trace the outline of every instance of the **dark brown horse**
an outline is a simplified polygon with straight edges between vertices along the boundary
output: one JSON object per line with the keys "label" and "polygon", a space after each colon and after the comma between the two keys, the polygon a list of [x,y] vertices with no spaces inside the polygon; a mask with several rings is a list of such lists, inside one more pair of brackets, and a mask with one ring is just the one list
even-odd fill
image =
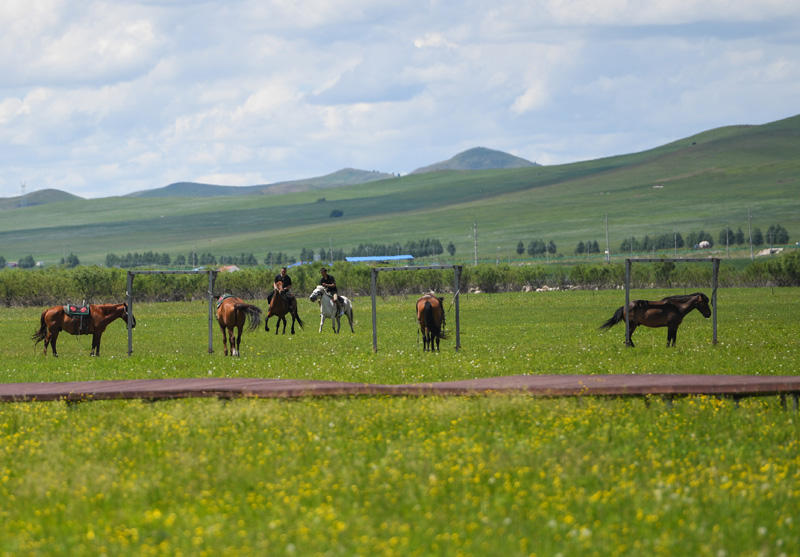
{"label": "dark brown horse", "polygon": [[304,328],[304,323],[299,316],[297,312],[297,307],[296,298],[292,296],[289,300],[280,292],[276,292],[271,298],[265,322],[265,330],[269,331],[268,323],[271,316],[277,316],[276,336],[279,332],[281,320],[283,323],[283,332],[285,335],[286,323],[287,325],[286,313],[290,314],[292,318],[291,330],[291,334],[295,334],[295,320],[301,328]]}
{"label": "dark brown horse", "polygon": [[[631,337],[636,328],[640,325],[656,328],[668,326],[667,347],[674,346],[678,328],[685,316],[696,308],[706,319],[712,315],[708,296],[699,292],[694,294],[670,296],[658,301],[635,300],[629,303],[630,323],[626,344],[632,347],[634,346]],[[625,322],[624,306],[618,309],[613,316],[601,325],[599,329],[608,329],[621,322]]]}
{"label": "dark brown horse", "polygon": [[439,340],[448,338],[443,330],[445,319],[445,314],[443,306],[444,298],[435,296],[431,294],[427,294],[416,301],[417,320],[423,339],[423,351],[433,351],[435,341],[435,350],[439,352]]}
{"label": "dark brown horse", "polygon": [[120,317],[127,323],[131,319],[131,328],[136,326],[135,318],[128,311],[128,306],[125,302],[119,304],[108,304],[90,305],[87,315],[76,317],[68,316],[64,306],[56,306],[46,310],[41,314],[40,325],[31,338],[37,344],[44,339],[44,352],[46,356],[48,344],[52,347],[53,356],[57,357],[56,341],[61,330],[73,335],[93,334],[90,356],[99,356],[101,336],[109,324]]}
{"label": "dark brown horse", "polygon": [[[262,311],[259,307],[244,302],[241,298],[226,295],[219,303],[217,309],[217,317],[223,337],[224,355],[228,356],[228,339],[230,343],[230,355],[239,356],[239,347],[244,326],[247,321],[249,332],[257,330],[261,324]],[[234,330],[238,331],[234,338]]]}

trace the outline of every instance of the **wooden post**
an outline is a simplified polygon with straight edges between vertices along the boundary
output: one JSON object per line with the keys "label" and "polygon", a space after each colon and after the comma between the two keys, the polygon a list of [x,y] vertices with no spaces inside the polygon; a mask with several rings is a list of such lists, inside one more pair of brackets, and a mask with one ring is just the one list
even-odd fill
{"label": "wooden post", "polygon": [[378,272],[376,268],[371,268],[371,291],[372,313],[372,322],[373,344],[373,351],[377,353],[377,335],[376,312],[376,290],[377,274]]}
{"label": "wooden post", "polygon": [[460,266],[454,266],[454,304],[455,310],[456,332],[456,342],[455,349],[459,350],[461,346],[460,343],[460,308],[459,304],[460,296],[460,275],[462,267]]}
{"label": "wooden post", "polygon": [[711,301],[712,305],[713,321],[712,328],[713,326],[712,344],[716,345],[718,343],[717,330],[717,296],[718,278],[720,262],[720,259],[714,258],[712,261],[713,268],[712,273],[712,294]]}
{"label": "wooden post", "polygon": [[213,354],[213,333],[214,309],[214,299],[213,290],[217,272],[213,270],[208,270],[208,301],[209,305],[208,322],[208,353]]}
{"label": "wooden post", "polygon": [[129,318],[134,315],[133,313],[133,299],[132,294],[133,274],[131,271],[127,271],[126,294],[126,301],[128,305],[128,312],[129,316],[127,329],[128,335],[128,350],[127,355],[131,356],[133,348],[132,347],[132,329],[133,319]]}
{"label": "wooden post", "polygon": [[626,329],[625,336],[625,342],[626,346],[630,345],[629,341],[628,341],[630,333],[629,307],[630,299],[630,289],[631,267],[631,259],[626,259],[625,284],[625,301],[624,312]]}

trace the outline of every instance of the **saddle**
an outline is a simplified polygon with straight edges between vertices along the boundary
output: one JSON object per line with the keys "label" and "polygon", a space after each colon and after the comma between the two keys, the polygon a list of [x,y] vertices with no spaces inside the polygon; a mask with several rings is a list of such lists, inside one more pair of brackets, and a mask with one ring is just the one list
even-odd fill
{"label": "saddle", "polygon": [[231,297],[235,297],[230,293],[224,293],[224,294],[220,296],[218,300],[216,305],[217,309],[218,309],[224,300]]}
{"label": "saddle", "polygon": [[79,335],[89,333],[89,322],[84,318],[92,316],[91,315],[90,307],[85,302],[81,305],[75,304],[68,304],[63,306],[65,314],[73,319],[73,334]]}

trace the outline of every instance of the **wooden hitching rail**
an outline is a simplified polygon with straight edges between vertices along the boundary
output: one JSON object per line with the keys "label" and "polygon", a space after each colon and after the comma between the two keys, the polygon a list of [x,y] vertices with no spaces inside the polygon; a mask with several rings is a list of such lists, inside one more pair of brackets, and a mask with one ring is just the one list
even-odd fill
{"label": "wooden hitching rail", "polygon": [[582,396],[639,396],[658,395],[672,397],[695,395],[712,395],[739,398],[751,396],[781,396],[783,401],[790,395],[797,410],[800,393],[800,376],[667,375],[652,374],[648,375],[519,375],[447,382],[392,385],[306,380],[255,378],[198,378],[32,383],[0,383],[0,402],[73,401],[128,399],[145,399],[152,400],[200,397],[241,398],[278,398],[371,395],[428,396],[503,394],[522,394],[545,397]]}

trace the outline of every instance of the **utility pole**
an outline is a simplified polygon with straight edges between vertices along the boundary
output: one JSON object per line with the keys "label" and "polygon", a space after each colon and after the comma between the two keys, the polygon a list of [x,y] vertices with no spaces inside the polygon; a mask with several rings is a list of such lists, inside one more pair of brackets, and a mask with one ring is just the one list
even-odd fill
{"label": "utility pole", "polygon": [[474,222],[473,228],[474,246],[474,265],[477,266],[478,262],[478,241],[477,222]]}
{"label": "utility pole", "polygon": [[608,213],[606,213],[606,244],[607,242],[606,257],[607,263],[610,263],[610,251],[609,234],[609,230]]}
{"label": "utility pole", "polygon": [[752,238],[751,217],[751,211],[749,206],[748,208],[748,229],[750,249],[751,261],[754,259],[753,244]]}

